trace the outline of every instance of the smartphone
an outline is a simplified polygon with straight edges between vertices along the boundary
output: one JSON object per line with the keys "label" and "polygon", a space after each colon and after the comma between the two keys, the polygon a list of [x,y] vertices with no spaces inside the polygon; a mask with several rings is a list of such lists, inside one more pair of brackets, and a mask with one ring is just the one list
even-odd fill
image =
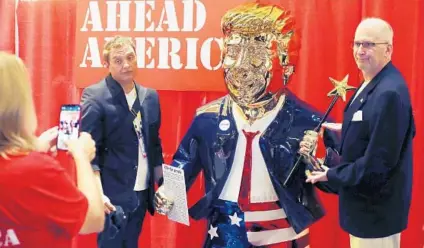
{"label": "smartphone", "polygon": [[69,104],[65,105],[61,106],[59,121],[58,129],[57,148],[59,150],[68,150],[66,143],[69,140],[78,139],[80,131],[81,106],[76,104]]}

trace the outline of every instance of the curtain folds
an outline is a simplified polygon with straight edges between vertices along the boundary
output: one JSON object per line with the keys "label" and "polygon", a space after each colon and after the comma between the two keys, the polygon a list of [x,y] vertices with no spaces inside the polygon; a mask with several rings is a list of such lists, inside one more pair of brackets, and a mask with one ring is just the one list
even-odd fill
{"label": "curtain folds", "polygon": [[[301,46],[299,63],[289,88],[302,98],[323,112],[331,100],[325,96],[332,87],[328,77],[340,80],[349,73],[349,84],[359,86],[360,77],[354,61],[350,44],[353,38],[355,29],[362,18],[371,16],[382,17],[392,24],[395,36],[393,62],[402,72],[408,83],[412,98],[417,129],[414,145],[414,174],[413,197],[408,229],[402,234],[402,248],[421,248],[424,244],[424,196],[424,168],[420,165],[424,158],[424,139],[421,128],[424,124],[424,102],[422,98],[424,91],[424,47],[421,43],[424,39],[424,0],[303,0],[281,0],[280,2],[294,13],[301,36]],[[76,19],[76,0],[40,1],[18,1],[15,17],[15,0],[1,0],[0,5],[0,49],[18,53],[28,66],[31,74],[40,131],[57,124],[60,104],[78,103],[81,90],[75,87],[74,58]],[[169,163],[174,152],[193,118],[196,108],[225,94],[225,92],[205,92],[159,91],[162,114],[161,134],[165,159]],[[139,247],[199,247],[205,236],[206,229],[205,222],[191,220],[191,226],[187,227],[168,221],[165,216],[146,217]],[[348,235],[340,229],[338,222],[338,197],[318,192],[328,214],[311,228],[311,248],[341,248],[348,247]],[[202,195],[204,191],[200,176],[189,193],[189,206],[193,205]],[[95,235],[80,236],[78,247],[95,247]],[[341,121],[344,103],[340,101],[336,105],[331,115],[336,121]],[[66,154],[60,154],[59,158],[70,171],[74,174],[73,166]],[[201,84],[201,78],[192,78]],[[154,80],[153,76],[144,80]]]}

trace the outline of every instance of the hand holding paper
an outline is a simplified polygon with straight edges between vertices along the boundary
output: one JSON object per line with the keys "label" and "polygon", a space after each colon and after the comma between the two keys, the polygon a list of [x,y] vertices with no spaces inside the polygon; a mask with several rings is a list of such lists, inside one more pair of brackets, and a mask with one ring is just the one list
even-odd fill
{"label": "hand holding paper", "polygon": [[155,194],[155,207],[158,212],[163,215],[167,215],[169,219],[189,226],[189,219],[187,203],[186,185],[185,184],[184,172],[181,168],[173,167],[169,165],[163,164],[163,173],[164,183]]}
{"label": "hand holding paper", "polygon": [[166,196],[164,186],[161,186],[155,194],[154,202],[155,208],[158,213],[162,215],[167,215],[172,208],[174,203],[173,200]]}

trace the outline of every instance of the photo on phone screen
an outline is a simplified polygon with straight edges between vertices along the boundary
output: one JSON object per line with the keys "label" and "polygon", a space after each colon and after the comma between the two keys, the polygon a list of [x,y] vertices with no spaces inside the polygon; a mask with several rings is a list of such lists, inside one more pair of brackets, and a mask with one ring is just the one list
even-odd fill
{"label": "photo on phone screen", "polygon": [[60,114],[58,129],[57,149],[62,150],[67,150],[66,142],[69,140],[76,139],[79,137],[80,119],[80,115],[81,109],[80,105],[62,105],[61,109]]}

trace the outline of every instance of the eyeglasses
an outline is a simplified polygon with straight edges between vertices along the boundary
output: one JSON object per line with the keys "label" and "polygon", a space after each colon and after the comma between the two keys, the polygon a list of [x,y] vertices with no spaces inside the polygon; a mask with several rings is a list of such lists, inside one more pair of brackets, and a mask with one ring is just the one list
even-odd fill
{"label": "eyeglasses", "polygon": [[374,47],[377,45],[382,44],[386,44],[386,45],[390,43],[386,42],[382,42],[380,43],[372,42],[364,41],[364,42],[355,41],[354,43],[353,41],[352,47],[354,48],[358,48],[362,45],[363,48],[366,49]]}

